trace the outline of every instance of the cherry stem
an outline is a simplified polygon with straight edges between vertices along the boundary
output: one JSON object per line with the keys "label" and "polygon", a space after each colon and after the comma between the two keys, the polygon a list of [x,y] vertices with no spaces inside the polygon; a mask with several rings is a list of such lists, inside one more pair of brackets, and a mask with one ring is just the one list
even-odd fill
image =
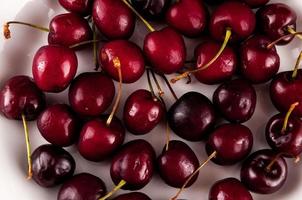
{"label": "cherry stem", "polygon": [[159,98],[160,96],[161,98],[164,94],[164,93],[161,87],[160,86],[160,85],[153,70],[151,70],[151,72],[153,79],[156,84],[158,91]]}
{"label": "cherry stem", "polygon": [[167,120],[166,123],[166,142],[165,149],[167,152],[169,148],[170,138],[170,130],[169,125]]}
{"label": "cherry stem", "polygon": [[7,39],[11,38],[11,32],[9,28],[10,26],[10,24],[19,24],[31,27],[42,31],[49,32],[49,29],[41,26],[35,25],[30,23],[15,21],[8,21],[10,22],[6,22],[3,26],[3,33],[5,38]]}
{"label": "cherry stem", "polygon": [[295,31],[293,28],[289,27],[288,26],[287,31],[293,35],[297,36],[298,38],[302,40],[302,34]]}
{"label": "cherry stem", "polygon": [[154,101],[157,101],[158,99],[155,94],[151,80],[150,75],[150,71],[151,70],[147,69],[147,77],[149,89],[150,92]]}
{"label": "cherry stem", "polygon": [[178,98],[176,94],[168,80],[165,75],[160,75],[164,80],[170,91],[172,95],[177,102]]}
{"label": "cherry stem", "polygon": [[295,79],[297,76],[299,68],[300,63],[302,59],[302,51],[301,51],[298,57],[296,62],[295,67],[292,74],[292,79]]}
{"label": "cherry stem", "polygon": [[283,128],[282,126],[281,133],[283,134],[285,133],[287,129],[288,123],[289,118],[293,111],[296,107],[297,106],[299,105],[299,102],[296,102],[292,104],[289,109],[287,113],[286,114],[286,115],[284,119]]}
{"label": "cherry stem", "polygon": [[270,49],[275,45],[281,41],[285,39],[290,36],[294,35],[294,36],[302,34],[302,32],[296,32],[294,33],[290,33],[283,36],[282,36],[269,44],[268,44],[266,48],[269,49]]}
{"label": "cherry stem", "polygon": [[266,167],[265,170],[268,172],[270,172],[272,167],[279,157],[282,156],[283,153],[278,153],[271,161]]}
{"label": "cherry stem", "polygon": [[205,65],[203,66],[197,66],[197,69],[190,70],[183,73],[170,80],[172,82],[170,83],[175,83],[180,80],[187,77],[192,73],[195,73],[199,71],[207,69],[208,67],[216,61],[223,52],[227,45],[231,37],[232,33],[232,31],[230,27],[226,28],[225,38],[223,43],[216,55]]}
{"label": "cherry stem", "polygon": [[121,180],[117,186],[113,188],[113,190],[108,193],[103,197],[102,197],[98,200],[105,200],[110,197],[120,189],[126,184],[126,181],[122,180]]}
{"label": "cherry stem", "polygon": [[26,118],[24,114],[21,115],[23,124],[25,137],[27,152],[28,169],[28,175],[27,179],[31,179],[32,177],[32,166],[31,153],[31,149],[29,136],[29,132],[28,130]]}
{"label": "cherry stem", "polygon": [[107,127],[108,126],[110,125],[113,118],[119,106],[120,101],[122,92],[122,76],[121,67],[121,63],[118,57],[114,57],[113,59],[113,63],[114,67],[118,70],[119,81],[118,88],[118,92],[117,97],[114,104],[113,108],[106,122]]}
{"label": "cherry stem", "polygon": [[73,45],[69,46],[69,48],[76,48],[87,44],[91,44],[91,43],[95,45],[96,44],[102,40],[86,40],[88,41],[84,41]]}
{"label": "cherry stem", "polygon": [[199,168],[194,171],[186,181],[183,185],[178,191],[176,195],[172,198],[169,200],[177,200],[177,199],[181,193],[185,188],[187,185],[191,180],[205,165],[213,158],[217,155],[217,153],[215,150],[199,167]]}
{"label": "cherry stem", "polygon": [[299,163],[301,159],[300,156],[296,156],[294,162],[295,164]]}
{"label": "cherry stem", "polygon": [[[99,69],[99,65],[97,57],[97,44],[95,43],[93,43],[93,63],[95,67],[95,71],[97,71]],[[97,39],[97,35],[96,28],[95,24],[93,23],[92,27],[93,35],[93,40],[96,40]]]}

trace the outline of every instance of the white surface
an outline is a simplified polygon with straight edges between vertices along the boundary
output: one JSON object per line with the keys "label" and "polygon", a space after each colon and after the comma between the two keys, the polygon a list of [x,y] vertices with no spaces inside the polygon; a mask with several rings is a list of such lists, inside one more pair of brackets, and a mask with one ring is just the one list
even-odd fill
{"label": "white surface", "polygon": [[[26,181],[26,167],[25,148],[22,125],[21,122],[9,120],[0,115],[0,128],[1,132],[0,147],[0,199],[7,200],[43,200],[51,200],[56,198],[59,187],[51,189],[41,188],[32,181]],[[47,43],[47,34],[16,25],[11,27],[12,35],[12,39],[5,42],[1,35],[0,44],[0,85],[2,86],[5,80],[14,75],[21,74],[26,74],[31,76],[31,60],[36,50],[42,45]],[[52,17],[56,14],[66,12],[59,7],[56,0],[7,0],[1,2],[0,11],[0,22],[2,25],[5,21],[15,19],[40,24],[46,26]],[[190,188],[184,191],[181,197],[191,200],[204,200],[208,198],[208,193],[209,189],[214,182],[223,178],[233,176],[238,177],[240,170],[240,164],[230,167],[223,167],[210,163],[201,171],[197,182]],[[258,98],[256,111],[253,117],[246,125],[250,127],[254,134],[255,141],[254,150],[256,150],[267,146],[264,136],[264,128],[267,121],[276,111],[270,102],[268,94],[268,85],[256,86]],[[302,195],[301,163],[297,165],[292,164],[293,160],[288,160],[289,170],[289,175],[285,186],[277,193],[273,195],[254,195],[254,200],[263,200],[268,198],[276,200],[300,200]],[[72,146],[69,150],[75,158],[77,163],[76,173],[81,172],[89,172],[98,176],[103,179],[106,183],[108,190],[113,187],[109,172],[110,162],[95,163],[89,162],[80,157],[76,149]],[[166,185],[155,175],[153,179],[142,191],[147,193],[153,200],[165,200],[175,194],[176,190]],[[290,45],[278,48],[281,58],[281,71],[292,68],[298,55],[299,51],[302,47],[301,41],[296,39]],[[187,91],[194,90],[203,93],[211,99],[213,92],[217,86],[209,86],[203,85],[193,79],[193,83],[189,85],[184,84],[181,80],[176,85],[178,97]],[[156,149],[157,154],[161,151],[165,141],[165,137],[164,124],[158,127],[150,134],[142,137],[151,142]],[[92,61],[92,55],[90,50],[78,52],[79,64],[79,68],[78,73],[93,70]],[[36,127],[36,123],[32,122],[29,127],[31,135],[32,147],[33,149],[46,142],[40,135]],[[136,83],[124,87],[123,104],[126,97],[134,90],[140,88],[147,88],[146,78],[144,77]],[[194,150],[201,162],[206,159],[206,155],[203,142],[191,143],[187,142]],[[47,95],[48,102],[66,102],[66,90],[65,93],[57,95]],[[285,2],[297,10],[298,16],[302,8],[302,4],[300,0],[291,0]],[[139,24],[141,32],[136,32],[134,36],[141,46],[143,40],[143,36],[147,30]],[[169,106],[173,103],[173,99],[167,90],[165,98]],[[298,25],[298,30],[301,30],[301,16],[299,16]],[[127,141],[135,137],[127,133]],[[198,44],[196,41],[189,41],[193,47]],[[189,54],[192,55],[193,48],[189,48]],[[118,115],[121,116],[122,106]],[[173,135],[174,138],[179,139],[179,138]],[[126,191],[119,191],[123,193]]]}

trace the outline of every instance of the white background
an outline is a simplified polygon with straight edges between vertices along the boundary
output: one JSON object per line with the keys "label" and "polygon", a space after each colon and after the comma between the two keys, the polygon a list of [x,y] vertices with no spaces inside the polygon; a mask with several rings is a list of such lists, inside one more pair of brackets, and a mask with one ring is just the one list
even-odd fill
{"label": "white background", "polygon": [[[49,200],[56,199],[57,192],[59,187],[49,189],[41,188],[33,181],[26,181],[26,163],[24,138],[23,134],[22,123],[19,121],[8,120],[1,116],[0,117],[0,199],[7,200],[42,200],[46,199]],[[26,74],[31,76],[31,60],[36,50],[42,45],[47,44],[47,33],[41,32],[16,25],[11,28],[12,34],[12,39],[6,41],[0,35],[0,85],[2,86],[5,80],[14,75],[21,74]],[[47,26],[51,18],[58,13],[64,13],[64,10],[60,8],[56,0],[7,0],[1,1],[0,12],[0,23],[2,24],[8,20],[21,20]],[[214,182],[223,178],[233,176],[238,178],[240,170],[240,164],[230,167],[223,167],[210,163],[201,171],[197,182],[189,189],[182,193],[182,197],[191,200],[203,200],[207,199],[209,189]],[[276,112],[270,101],[268,94],[268,85],[261,85],[256,86],[258,98],[257,108],[253,118],[245,124],[250,127],[254,134],[255,142],[253,151],[267,146],[264,136],[264,127],[269,117],[276,113]],[[293,160],[288,160],[289,170],[289,175],[285,186],[277,193],[273,195],[254,195],[254,200],[263,200],[268,198],[276,200],[300,200],[302,193],[302,162],[297,165],[292,164]],[[68,149],[75,157],[77,164],[76,172],[89,172],[102,178],[106,183],[108,190],[112,188],[112,183],[109,173],[110,162],[95,163],[89,162],[80,157],[75,148],[72,147]],[[155,175],[152,181],[142,191],[147,193],[152,199],[159,200],[165,200],[175,194],[176,190],[166,185]],[[291,44],[284,47],[279,47],[278,51],[281,57],[281,70],[291,69],[294,65],[296,59],[302,46],[301,40],[295,39]],[[193,83],[187,86],[181,81],[175,85],[176,93],[180,96],[187,91],[195,90],[202,93],[211,98],[213,92],[217,86],[208,86],[201,84],[193,79]],[[152,143],[156,150],[158,155],[165,142],[165,134],[163,123],[148,135],[143,137]],[[79,64],[79,69],[78,73],[93,70],[92,57],[90,50],[78,52]],[[35,121],[29,124],[32,146],[33,149],[45,142],[37,130]],[[125,98],[134,90],[140,88],[147,88],[145,76],[135,84],[125,86],[122,104],[123,105]],[[207,158],[202,141],[195,143],[188,143],[194,150],[201,162]],[[48,101],[50,103],[66,102],[66,90],[65,93],[54,95],[47,95]],[[137,41],[141,46],[146,29],[139,23],[138,29],[132,39]],[[300,0],[289,0],[285,2],[293,7],[299,15],[302,8],[302,4]],[[198,41],[188,41],[188,51],[190,56]],[[173,103],[173,99],[167,90],[165,98],[169,106]],[[298,30],[301,30],[301,16],[299,16],[298,25]],[[134,138],[139,138],[127,134],[127,141]],[[117,115],[121,116],[122,107]],[[174,138],[179,139],[179,138],[173,135]],[[126,191],[119,191],[122,193]]]}

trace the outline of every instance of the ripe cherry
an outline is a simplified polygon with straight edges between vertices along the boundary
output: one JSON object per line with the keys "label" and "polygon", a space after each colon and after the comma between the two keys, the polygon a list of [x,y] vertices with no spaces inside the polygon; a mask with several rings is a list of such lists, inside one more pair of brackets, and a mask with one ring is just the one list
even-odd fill
{"label": "ripe cherry", "polygon": [[162,18],[166,11],[171,1],[172,0],[131,0],[131,2],[134,8],[141,14],[145,17],[151,20],[156,20]]}
{"label": "ripe cherry", "polygon": [[130,192],[132,193],[123,194],[118,196],[113,199],[114,200],[150,200],[152,199],[145,194],[140,192]]}
{"label": "ripe cherry", "polygon": [[92,6],[93,0],[59,0],[60,5],[64,7],[67,10],[74,13],[85,16],[90,15],[92,11]]}

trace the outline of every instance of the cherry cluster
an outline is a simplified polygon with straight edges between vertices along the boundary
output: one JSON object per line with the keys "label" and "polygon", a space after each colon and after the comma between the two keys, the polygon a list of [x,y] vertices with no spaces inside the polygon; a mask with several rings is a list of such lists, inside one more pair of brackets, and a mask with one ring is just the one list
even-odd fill
{"label": "cherry cluster", "polygon": [[[214,184],[209,192],[209,200],[253,200],[250,191],[262,194],[270,194],[279,190],[285,183],[287,176],[287,166],[285,158],[293,158],[298,163],[302,149],[302,72],[299,68],[302,52],[298,57],[293,70],[278,73],[280,65],[280,59],[275,45],[286,45],[296,37],[302,38],[301,33],[296,31],[296,13],[287,5],[280,3],[269,3],[269,0],[204,0],[151,0],[58,0],[69,13],[57,15],[51,21],[48,28],[26,22],[14,21],[7,22],[4,26],[4,34],[7,39],[11,37],[10,25],[21,24],[48,32],[48,45],[42,46],[35,54],[32,64],[32,78],[27,76],[14,76],[5,83],[0,92],[0,110],[7,119],[22,120],[24,128],[27,151],[28,167],[28,178],[33,180],[42,187],[52,187],[62,184],[57,200],[104,200],[110,198],[119,189],[134,191],[142,188],[148,184],[156,170],[166,184],[179,189],[171,200],[177,200],[182,191],[197,180],[200,169],[210,161],[220,165],[233,165],[244,160],[241,169],[241,180],[229,178],[218,181]],[[268,120],[265,132],[267,142],[271,148],[259,150],[250,155],[253,144],[253,135],[249,128],[241,124],[252,118],[256,106],[257,98],[254,84],[262,84],[270,81],[269,91],[272,102],[280,113]],[[116,187],[108,193],[104,183],[100,178],[88,173],[74,174],[76,163],[71,154],[62,148],[74,145],[85,159],[96,162],[111,159],[110,175]],[[143,139],[137,139],[124,144],[126,130],[135,135],[147,134],[163,121],[167,122],[167,140],[161,154],[157,156],[151,144]],[[220,84],[214,93],[212,101],[199,92],[188,92],[178,98],[173,89],[173,83],[185,78],[190,83],[192,74],[202,84]],[[77,76],[78,61],[75,51],[93,44],[95,71],[82,73]],[[122,122],[115,114],[119,108],[123,84],[136,83],[145,73],[147,77],[149,89],[139,89],[130,94],[124,106]],[[27,124],[28,120],[37,120],[37,126],[41,134],[50,144],[41,145],[31,153]],[[170,139],[170,129],[178,136],[188,141],[205,141],[205,150],[209,157],[201,164],[192,149],[185,142]],[[150,32],[145,36],[142,50],[137,44],[128,40],[134,32],[137,18],[141,20]],[[47,105],[45,93],[59,93],[68,88],[69,104]],[[196,47],[193,60],[186,61],[187,51],[183,37],[194,38],[204,38],[203,42]],[[131,192],[113,198],[117,200],[151,200],[147,195],[139,192]],[[164,92],[158,78],[166,83],[176,102],[169,108],[166,107]],[[156,30],[149,22],[164,22],[169,26]],[[170,80],[166,79],[166,74],[177,74]],[[104,114],[111,106],[113,110],[108,114]],[[98,50],[99,42],[104,43]],[[229,122],[221,124],[221,119]],[[113,82],[117,81],[117,90]]]}

